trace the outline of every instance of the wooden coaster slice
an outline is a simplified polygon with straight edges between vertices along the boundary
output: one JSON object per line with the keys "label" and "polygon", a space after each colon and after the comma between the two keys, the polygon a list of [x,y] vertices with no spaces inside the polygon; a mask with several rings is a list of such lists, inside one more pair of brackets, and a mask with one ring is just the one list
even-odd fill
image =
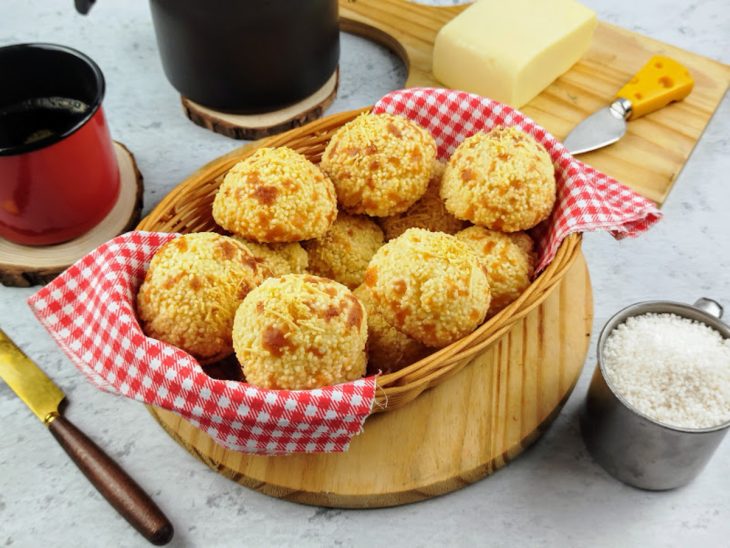
{"label": "wooden coaster slice", "polygon": [[89,232],[71,241],[51,246],[22,246],[0,238],[0,283],[6,286],[23,287],[47,283],[77,260],[103,243],[116,236],[133,228],[139,221],[142,209],[143,187],[143,178],[138,169],[133,155],[122,143],[114,142],[120,173],[120,192],[117,202],[105,219]]}
{"label": "wooden coaster slice", "polygon": [[196,124],[212,131],[235,139],[254,140],[280,133],[292,128],[301,126],[320,117],[326,109],[333,103],[336,96],[339,82],[339,73],[337,69],[327,82],[316,92],[303,100],[276,111],[254,114],[235,114],[216,111],[201,105],[185,97],[181,97],[182,106],[188,118]]}

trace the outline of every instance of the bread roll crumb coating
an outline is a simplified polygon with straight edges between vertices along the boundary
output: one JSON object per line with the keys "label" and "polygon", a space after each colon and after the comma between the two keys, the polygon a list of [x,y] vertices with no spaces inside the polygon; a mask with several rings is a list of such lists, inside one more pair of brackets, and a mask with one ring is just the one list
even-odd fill
{"label": "bread roll crumb coating", "polygon": [[233,344],[247,382],[265,388],[299,390],[332,385],[357,379],[366,372],[367,315],[360,301],[344,286],[331,280],[307,274],[290,274],[277,278],[269,278],[249,294],[236,312],[233,330]]}
{"label": "bread roll crumb coating", "polygon": [[246,247],[234,239],[213,233],[193,233],[181,236],[163,245],[153,257],[137,296],[137,309],[143,331],[149,336],[176,346],[186,351],[204,363],[214,361],[232,353],[231,331],[236,310],[249,291],[262,282],[269,273],[255,258]]}
{"label": "bread roll crumb coating", "polygon": [[456,237],[470,246],[475,251],[486,268],[492,298],[488,313],[489,318],[515,300],[530,286],[536,263],[536,254],[534,250],[534,244],[530,236],[523,232],[506,234],[474,226],[457,233]]}
{"label": "bread roll crumb coating", "polygon": [[436,232],[443,232],[449,234],[454,234],[466,227],[468,223],[458,219],[448,212],[440,195],[441,181],[446,165],[442,162],[436,161],[432,176],[425,194],[405,212],[389,217],[381,218],[379,222],[387,241],[399,236],[409,228],[421,228]]}
{"label": "bread roll crumb coating", "polygon": [[241,241],[262,264],[270,270],[271,276],[276,277],[293,273],[304,273],[308,266],[308,254],[298,242],[284,243],[262,244],[236,237],[237,240]]}
{"label": "bread roll crumb coating", "polygon": [[429,349],[419,342],[405,334],[399,331],[388,323],[380,312],[365,284],[361,286],[354,290],[354,294],[363,304],[367,313],[368,331],[368,373],[373,374],[380,372],[384,374],[395,372],[419,360],[428,354]]}
{"label": "bread roll crumb coating", "polygon": [[373,255],[384,243],[383,232],[375,222],[365,216],[354,216],[340,212],[332,227],[320,238],[302,243],[309,256],[309,271],[317,275],[333,279],[353,290],[363,282],[365,271]]}
{"label": "bread roll crumb coating", "polygon": [[441,194],[447,210],[457,217],[490,229],[505,232],[526,230],[538,224],[550,215],[556,199],[556,183],[552,161],[544,147],[530,136],[513,127],[498,127],[487,133],[478,133],[464,140],[458,147],[448,162],[442,181]]}
{"label": "bread roll crumb coating", "polygon": [[337,211],[334,187],[328,177],[302,155],[287,147],[271,148],[259,148],[253,155],[234,165],[226,175],[214,199],[212,211],[215,221],[223,228],[245,239],[263,243],[292,242],[318,237],[325,233],[335,219]]}
{"label": "bread roll crumb coating", "polygon": [[387,322],[397,329],[429,347],[443,347],[472,332],[484,319],[490,303],[490,292],[485,269],[471,248],[453,236],[420,229],[409,229],[401,236],[389,242],[375,254],[366,272],[365,283]]}
{"label": "bread roll crumb coating", "polygon": [[364,113],[337,130],[329,142],[323,154],[320,166],[329,176],[335,185],[338,201],[343,209],[352,214],[365,214],[379,217],[392,215],[405,211],[425,193],[431,174],[437,150],[435,141],[429,132],[403,116]]}

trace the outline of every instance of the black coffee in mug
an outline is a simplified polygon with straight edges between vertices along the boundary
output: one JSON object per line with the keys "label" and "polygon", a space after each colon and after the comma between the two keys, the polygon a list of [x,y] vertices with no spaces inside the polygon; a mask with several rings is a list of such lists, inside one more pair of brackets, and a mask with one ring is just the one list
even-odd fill
{"label": "black coffee in mug", "polygon": [[81,121],[89,111],[90,105],[80,100],[66,97],[51,96],[26,99],[13,104],[0,106],[0,149],[20,146],[55,138],[64,133]]}

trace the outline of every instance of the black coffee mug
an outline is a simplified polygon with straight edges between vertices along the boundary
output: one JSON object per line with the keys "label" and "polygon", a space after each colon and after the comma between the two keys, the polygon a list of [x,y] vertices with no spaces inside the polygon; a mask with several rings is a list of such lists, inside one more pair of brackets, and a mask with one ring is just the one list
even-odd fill
{"label": "black coffee mug", "polygon": [[163,66],[169,81],[182,95],[206,107],[233,112],[255,112],[287,105],[307,97],[323,86],[336,70],[339,58],[338,1],[332,0],[150,0],[151,11]]}

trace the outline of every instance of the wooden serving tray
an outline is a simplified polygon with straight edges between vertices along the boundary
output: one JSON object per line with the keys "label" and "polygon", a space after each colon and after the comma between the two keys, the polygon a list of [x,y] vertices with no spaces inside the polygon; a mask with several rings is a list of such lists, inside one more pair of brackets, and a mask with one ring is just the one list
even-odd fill
{"label": "wooden serving tray", "polygon": [[[604,22],[599,22],[591,47],[579,62],[521,110],[562,140],[576,124],[598,109],[609,104],[618,90],[655,54],[669,55],[687,66],[695,81],[695,88],[685,100],[629,123],[627,133],[618,143],[597,151],[581,155],[580,159],[636,190],[647,198],[662,204],[730,85],[730,66]],[[339,0],[342,30],[367,37],[390,48],[401,57],[408,68],[406,87],[425,86],[442,87],[431,72],[433,43],[439,30],[469,5],[435,7],[411,3],[403,0]]]}

